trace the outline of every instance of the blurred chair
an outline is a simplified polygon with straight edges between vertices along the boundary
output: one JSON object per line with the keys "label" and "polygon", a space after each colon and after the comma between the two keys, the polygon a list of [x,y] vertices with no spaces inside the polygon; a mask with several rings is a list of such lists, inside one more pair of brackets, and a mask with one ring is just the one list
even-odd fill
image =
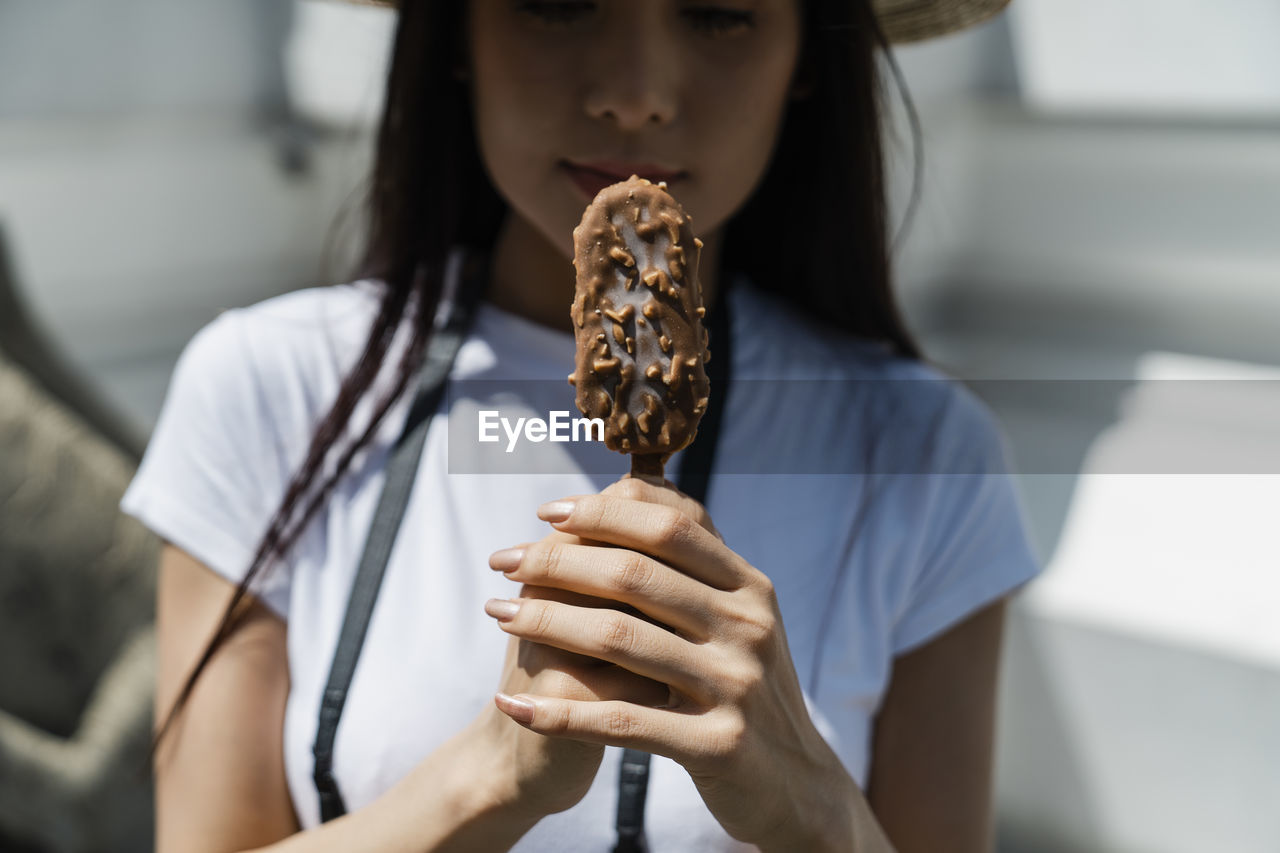
{"label": "blurred chair", "polygon": [[143,851],[152,847],[151,785],[145,758],[151,732],[154,661],[154,574],[158,541],[140,525],[120,513],[116,507],[136,465],[141,442],[54,352],[22,309],[0,231],[0,851]]}

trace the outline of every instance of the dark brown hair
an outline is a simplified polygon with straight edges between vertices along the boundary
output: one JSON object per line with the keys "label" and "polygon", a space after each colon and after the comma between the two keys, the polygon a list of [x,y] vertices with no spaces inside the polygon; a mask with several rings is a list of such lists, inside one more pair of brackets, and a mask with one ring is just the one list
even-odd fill
{"label": "dark brown hair", "polygon": [[[384,282],[379,310],[362,353],[321,423],[214,635],[187,680],[153,742],[150,761],[210,659],[240,623],[251,579],[288,553],[317,510],[327,501],[357,452],[367,444],[420,362],[442,290],[446,256],[457,245],[488,252],[506,209],[481,167],[466,87],[457,82],[466,3],[401,2],[368,202],[369,230],[362,274]],[[900,318],[891,287],[881,110],[882,86],[877,48],[883,49],[915,126],[913,110],[868,0],[810,0],[805,3],[802,55],[798,78],[806,94],[790,105],[770,167],[758,189],[727,226],[724,251],[726,272],[739,272],[809,314],[815,322],[858,336],[883,341],[898,355],[918,359],[919,352]],[[370,424],[356,437],[346,435],[352,411],[379,374],[393,337],[408,317],[413,319],[412,338],[396,369],[394,386],[378,400]],[[777,252],[777,245],[805,247],[798,253]]]}

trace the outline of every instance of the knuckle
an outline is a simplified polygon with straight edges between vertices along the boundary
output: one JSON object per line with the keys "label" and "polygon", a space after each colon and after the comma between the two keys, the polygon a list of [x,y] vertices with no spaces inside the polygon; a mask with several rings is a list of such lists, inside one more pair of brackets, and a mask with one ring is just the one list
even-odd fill
{"label": "knuckle", "polygon": [[557,579],[563,554],[560,546],[556,544],[547,542],[541,542],[533,546],[533,555],[534,559],[530,561],[536,577],[545,580]]}
{"label": "knuckle", "polygon": [[725,668],[723,679],[730,701],[739,701],[755,692],[764,679],[763,667],[755,660],[731,664]]}
{"label": "knuckle", "polygon": [[668,545],[679,544],[687,538],[691,521],[687,516],[677,510],[668,510],[660,515],[655,523],[654,537],[659,544]]}
{"label": "knuckle", "polygon": [[622,707],[612,706],[603,710],[600,722],[605,734],[611,738],[620,739],[629,739],[634,735],[636,728],[636,723],[632,716]]}
{"label": "knuckle", "polygon": [[588,530],[600,527],[603,520],[603,513],[606,505],[605,500],[595,495],[589,495],[578,499],[575,505],[572,518],[576,526]]}
{"label": "knuckle", "polygon": [[741,715],[736,713],[727,716],[722,724],[721,741],[722,754],[728,757],[738,754],[746,745],[748,730],[745,720]]}
{"label": "knuckle", "polygon": [[541,730],[544,734],[551,735],[563,734],[571,730],[572,716],[568,706],[559,702],[549,703],[551,707],[547,708],[543,719],[539,721]]}
{"label": "knuckle", "polygon": [[646,491],[647,487],[641,480],[629,478],[618,482],[616,492],[617,495],[626,499],[639,501],[645,499],[647,495]]}
{"label": "knuckle", "polygon": [[736,712],[724,712],[709,727],[703,740],[704,757],[713,767],[726,765],[746,747],[748,730],[742,715]]}
{"label": "knuckle", "polygon": [[552,609],[545,602],[527,603],[523,606],[531,608],[533,612],[530,616],[530,625],[528,633],[533,636],[545,637],[551,633],[553,622]]}
{"label": "knuckle", "polygon": [[770,648],[777,628],[777,623],[772,613],[761,613],[745,619],[742,624],[747,645],[754,652],[758,654]]}
{"label": "knuckle", "polygon": [[635,642],[635,633],[628,617],[616,612],[614,614],[606,617],[601,627],[601,634],[600,641],[603,648],[608,651],[616,653],[628,653],[633,649]]}
{"label": "knuckle", "polygon": [[653,577],[653,566],[647,558],[635,552],[627,552],[615,565],[615,574],[614,581],[618,590],[625,593],[639,593],[650,587]]}
{"label": "knuckle", "polygon": [[763,606],[771,610],[776,610],[778,601],[776,588],[772,580],[766,574],[748,565],[744,569],[746,579],[742,587],[743,591],[747,592]]}
{"label": "knuckle", "polygon": [[767,575],[757,571],[756,585],[761,594],[770,605],[776,604],[777,600],[777,594],[775,586],[772,580]]}
{"label": "knuckle", "polygon": [[773,648],[776,634],[779,628],[779,621],[776,608],[772,602],[762,602],[753,597],[744,597],[737,600],[737,606],[732,608],[729,618],[733,630],[747,650],[758,657]]}
{"label": "knuckle", "polygon": [[749,565],[742,565],[745,578],[743,587],[752,591],[770,603],[776,602],[776,590],[773,582],[770,577],[763,572]]}

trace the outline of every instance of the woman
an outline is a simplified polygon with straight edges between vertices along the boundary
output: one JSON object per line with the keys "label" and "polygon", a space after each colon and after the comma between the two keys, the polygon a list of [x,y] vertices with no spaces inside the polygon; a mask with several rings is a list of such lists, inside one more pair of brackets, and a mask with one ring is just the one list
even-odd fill
{"label": "woman", "polygon": [[[124,505],[168,541],[160,569],[158,714],[174,713],[156,756],[158,850],[605,850],[614,845],[621,746],[654,753],[644,829],[654,850],[980,850],[989,847],[993,710],[1003,597],[1035,573],[993,425],[977,403],[921,365],[890,296],[876,75],[877,17],[865,2],[476,0],[468,4],[402,4],[372,189],[368,280],[301,292],[219,317],[184,352],[152,444]],[[592,474],[591,448],[573,450],[566,469],[542,477],[452,474],[443,416],[432,420],[346,698],[320,715],[357,569],[396,440],[410,415],[410,377],[460,306],[485,294],[449,371],[449,382],[559,380],[572,363],[570,233],[595,190],[633,172],[669,183],[705,241],[700,276],[734,374],[705,505],[672,488]],[[896,36],[955,27],[993,4],[911,4],[879,19]],[[330,763],[324,734],[341,713]]]}

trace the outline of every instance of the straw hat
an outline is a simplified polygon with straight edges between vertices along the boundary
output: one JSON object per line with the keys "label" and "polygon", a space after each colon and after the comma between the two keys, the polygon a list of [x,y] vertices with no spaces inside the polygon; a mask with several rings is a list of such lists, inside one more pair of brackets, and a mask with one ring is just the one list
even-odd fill
{"label": "straw hat", "polygon": [[1008,4],[1009,0],[873,0],[873,5],[885,35],[893,43],[913,42],[958,31],[984,20],[1000,11]]}
{"label": "straw hat", "polygon": [[[886,37],[893,43],[904,43],[922,40],[955,32],[984,20],[997,13],[1007,5],[1010,0],[871,0]],[[351,0],[366,5],[395,6],[395,0]]]}

